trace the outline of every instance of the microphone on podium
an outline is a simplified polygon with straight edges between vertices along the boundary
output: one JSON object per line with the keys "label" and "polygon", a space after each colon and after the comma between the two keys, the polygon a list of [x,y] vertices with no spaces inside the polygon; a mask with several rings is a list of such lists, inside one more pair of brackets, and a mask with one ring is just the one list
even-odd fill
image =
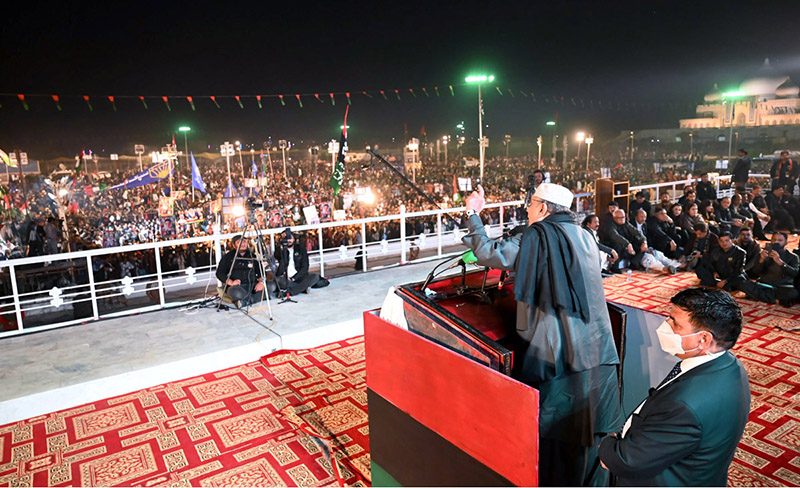
{"label": "microphone on podium", "polygon": [[[474,254],[472,250],[469,250],[458,257],[460,258],[442,272],[461,266],[466,267],[467,264],[471,264],[477,262],[477,258]],[[449,261],[446,260],[435,267],[429,274],[420,289],[424,293],[427,287],[436,275],[436,271],[444,264]]]}

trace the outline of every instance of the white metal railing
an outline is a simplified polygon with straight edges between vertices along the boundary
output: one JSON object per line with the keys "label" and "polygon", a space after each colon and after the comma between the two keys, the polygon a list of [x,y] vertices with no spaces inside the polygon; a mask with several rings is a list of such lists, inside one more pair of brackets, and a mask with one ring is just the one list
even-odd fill
{"label": "white metal railing", "polygon": [[[43,256],[0,261],[0,338],[62,327],[94,320],[180,306],[204,299],[205,291],[210,295],[216,295],[215,263],[222,257],[222,242],[236,235],[231,233]],[[317,233],[317,249],[309,252],[310,267],[327,276],[348,267],[356,273],[355,258],[361,258],[360,272],[415,262],[420,262],[452,256],[462,251],[461,237],[466,233],[465,229],[444,230],[443,217],[451,213],[460,218],[464,211],[464,207],[413,212],[406,212],[402,206],[399,214],[345,221],[295,226],[292,231]],[[153,273],[110,280],[95,280],[95,264],[106,256],[138,252],[154,260]],[[209,264],[170,271],[161,268],[165,248],[200,244],[207,249]],[[360,243],[336,248],[324,248],[323,230],[354,226],[360,237]],[[491,236],[499,235],[506,226],[514,225],[507,216],[507,209],[521,206],[522,200],[488,204],[486,209],[497,209],[499,219],[487,228]],[[372,224],[399,223],[401,237],[368,242],[367,227]],[[674,199],[678,188],[695,180],[688,180],[631,187],[630,192],[654,188],[656,201],[662,188],[671,187]],[[406,235],[406,224],[420,218],[435,218],[435,222],[422,234]],[[275,236],[284,229],[264,229],[261,234],[268,240],[271,249],[275,248]],[[587,211],[585,202],[593,193],[575,194],[578,211]],[[718,194],[725,192],[720,187],[720,180],[728,180],[730,176],[722,176],[717,179]],[[420,254],[412,260],[408,254],[417,248]],[[751,175],[757,178],[769,175]]]}

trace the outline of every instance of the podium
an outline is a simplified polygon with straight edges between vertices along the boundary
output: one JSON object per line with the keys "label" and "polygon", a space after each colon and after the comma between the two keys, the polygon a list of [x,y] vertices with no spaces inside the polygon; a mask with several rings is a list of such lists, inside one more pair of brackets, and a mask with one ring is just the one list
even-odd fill
{"label": "podium", "polygon": [[[452,276],[430,283],[426,294],[419,283],[397,286],[408,330],[382,320],[378,311],[364,312],[368,405],[373,486],[538,486],[538,436],[539,391],[513,379],[514,352],[519,344],[515,331],[517,303],[513,293],[514,278],[503,280],[499,269]],[[625,347],[626,312],[615,305],[608,304],[614,338],[622,363]],[[622,368],[620,364],[620,389],[622,385]]]}

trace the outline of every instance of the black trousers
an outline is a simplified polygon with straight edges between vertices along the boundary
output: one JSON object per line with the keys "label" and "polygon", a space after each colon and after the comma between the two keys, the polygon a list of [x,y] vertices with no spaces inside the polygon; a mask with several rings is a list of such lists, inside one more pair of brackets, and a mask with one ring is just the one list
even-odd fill
{"label": "black trousers", "polygon": [[[776,298],[775,289],[771,286],[750,281],[743,274],[729,278],[726,282],[724,289],[729,292],[735,290],[744,292],[749,298],[767,303],[775,303]],[[703,266],[698,266],[695,270],[696,274],[700,280],[700,285],[707,287],[716,287],[718,280],[714,276],[712,271]]]}
{"label": "black trousers", "polygon": [[289,280],[285,275],[278,277],[278,283],[281,290],[287,291],[290,295],[294,296],[304,292],[309,288],[314,286],[320,279],[319,274],[308,274],[301,280],[295,281]]}

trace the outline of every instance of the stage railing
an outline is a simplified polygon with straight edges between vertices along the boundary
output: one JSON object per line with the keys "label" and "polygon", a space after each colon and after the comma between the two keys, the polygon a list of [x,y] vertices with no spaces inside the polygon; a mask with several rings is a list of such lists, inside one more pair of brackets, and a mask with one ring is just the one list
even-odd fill
{"label": "stage railing", "polygon": [[[223,253],[223,243],[235,235],[231,233],[84,251],[0,261],[0,338],[58,328],[101,319],[137,314],[166,308],[186,306],[217,294],[216,265]],[[447,231],[445,219],[458,226],[465,207],[408,212],[402,206],[399,214],[345,221],[296,226],[291,229],[317,239],[317,248],[309,252],[310,269],[329,277],[439,259],[456,255],[464,250],[461,240],[468,230],[456,227]],[[522,201],[487,204],[491,221],[487,227],[490,236],[499,236],[504,230],[521,223],[512,218]],[[359,237],[354,245],[324,248],[323,232],[329,230],[351,231]],[[369,238],[368,227],[399,224],[400,238],[374,240]],[[673,198],[677,197],[677,189],[694,180],[689,180],[632,187],[631,192],[650,189],[655,190],[654,202],[664,188],[671,188]],[[578,212],[592,211],[593,193],[575,194]],[[183,262],[173,250],[178,247],[201,249],[191,254],[196,262]],[[281,229],[266,229],[262,232],[273,250]],[[130,270],[116,269],[126,261],[137,261],[140,273],[129,277]],[[717,178],[718,195],[725,195],[725,188],[720,188],[720,181],[730,180],[728,175]],[[109,260],[111,256],[121,257],[118,261]],[[769,175],[752,175],[757,178]],[[423,232],[416,231],[421,225]]]}

